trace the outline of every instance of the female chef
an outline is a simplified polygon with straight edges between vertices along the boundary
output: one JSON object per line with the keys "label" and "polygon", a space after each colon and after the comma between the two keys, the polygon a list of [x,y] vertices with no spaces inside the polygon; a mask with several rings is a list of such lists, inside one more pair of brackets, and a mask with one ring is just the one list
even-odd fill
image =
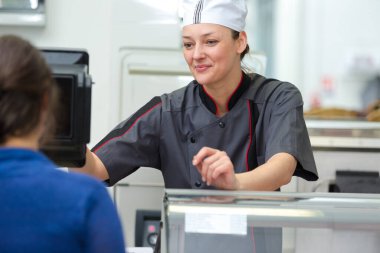
{"label": "female chef", "polygon": [[[247,12],[245,0],[185,0],[182,36],[184,57],[195,80],[184,87],[168,94],[164,94],[153,98],[129,118],[118,125],[93,148],[91,152],[87,151],[87,162],[81,170],[94,175],[112,185],[135,171],[140,167],[150,167],[158,169],[162,172],[166,188],[177,188],[198,189],[211,188],[233,190],[276,190],[290,181],[293,175],[309,180],[317,180],[318,176],[303,115],[303,101],[299,90],[290,83],[266,78],[258,74],[245,73],[242,69],[241,61],[248,52],[247,34],[244,30]],[[194,243],[190,243],[190,252],[253,252],[277,252],[281,252],[281,229],[256,229],[254,235],[238,239],[204,235],[192,237]],[[155,251],[159,252],[159,239]]]}
{"label": "female chef", "polygon": [[212,188],[234,190],[275,190],[288,183],[294,175],[309,180],[317,180],[317,173],[309,139],[303,116],[303,102],[299,90],[292,84],[272,79],[268,79],[258,74],[249,74],[242,71],[241,60],[249,50],[246,33],[244,29],[247,12],[245,0],[185,0],[182,36],[184,57],[195,80],[179,90],[153,98],[129,118],[118,125],[93,148],[92,152],[88,151],[86,165],[80,170],[96,176],[112,185],[143,166],[161,170],[166,188]]}

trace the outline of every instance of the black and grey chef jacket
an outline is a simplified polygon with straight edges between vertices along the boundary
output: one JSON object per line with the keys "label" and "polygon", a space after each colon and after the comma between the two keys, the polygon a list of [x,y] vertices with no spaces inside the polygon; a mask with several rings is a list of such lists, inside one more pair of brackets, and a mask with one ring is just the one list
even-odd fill
{"label": "black and grey chef jacket", "polygon": [[112,185],[135,171],[140,167],[150,167],[158,169],[162,172],[166,188],[208,188],[202,181],[197,169],[192,165],[192,158],[203,147],[210,147],[225,151],[233,163],[236,173],[249,171],[264,163],[275,154],[283,152],[293,155],[297,160],[297,165],[294,175],[309,180],[317,180],[318,176],[309,138],[303,115],[303,101],[299,90],[293,85],[289,83],[266,78],[257,74],[250,76],[243,73],[241,82],[230,98],[228,104],[228,111],[223,117],[218,117],[216,104],[199,83],[193,81],[186,86],[171,93],[155,97],[129,118],[118,125],[92,149],[105,165],[109,175],[109,184]]}

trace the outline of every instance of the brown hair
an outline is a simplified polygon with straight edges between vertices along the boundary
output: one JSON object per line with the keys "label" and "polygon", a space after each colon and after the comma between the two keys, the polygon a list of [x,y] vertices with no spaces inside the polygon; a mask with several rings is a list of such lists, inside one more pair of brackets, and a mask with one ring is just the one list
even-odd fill
{"label": "brown hair", "polygon": [[[240,60],[243,60],[244,56],[249,53],[249,49],[250,50],[248,43],[245,49],[241,54],[240,56]],[[232,31],[232,37],[235,41],[236,40],[239,38],[240,32],[234,30],[230,30]]]}
{"label": "brown hair", "polygon": [[0,144],[4,143],[8,137],[22,137],[32,132],[37,126],[40,120],[41,112],[45,106],[48,111],[47,132],[51,131],[54,120],[52,111],[56,108],[57,87],[51,74],[50,69],[39,51],[29,42],[19,37],[12,35],[0,36]]}

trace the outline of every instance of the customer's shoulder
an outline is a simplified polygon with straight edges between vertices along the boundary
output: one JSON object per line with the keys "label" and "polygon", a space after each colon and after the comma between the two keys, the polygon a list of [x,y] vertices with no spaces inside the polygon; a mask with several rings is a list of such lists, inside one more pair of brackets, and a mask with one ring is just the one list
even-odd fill
{"label": "customer's shoulder", "polygon": [[83,190],[87,191],[90,189],[100,189],[105,188],[106,185],[103,182],[96,178],[92,176],[83,173],[77,172],[65,172],[58,169],[56,169],[51,173],[53,174],[51,179],[52,181],[54,177],[54,181],[58,184],[69,189],[74,188],[79,191],[79,190]]}

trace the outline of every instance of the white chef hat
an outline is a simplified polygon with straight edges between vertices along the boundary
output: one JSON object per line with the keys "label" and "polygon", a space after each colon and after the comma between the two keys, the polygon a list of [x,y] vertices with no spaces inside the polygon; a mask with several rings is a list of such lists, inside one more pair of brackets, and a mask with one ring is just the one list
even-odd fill
{"label": "white chef hat", "polygon": [[245,27],[245,19],[247,15],[247,9],[245,0],[183,0],[183,11],[184,15],[183,20],[183,26],[193,24],[206,23],[217,24],[225,26],[239,32],[243,31]]}

